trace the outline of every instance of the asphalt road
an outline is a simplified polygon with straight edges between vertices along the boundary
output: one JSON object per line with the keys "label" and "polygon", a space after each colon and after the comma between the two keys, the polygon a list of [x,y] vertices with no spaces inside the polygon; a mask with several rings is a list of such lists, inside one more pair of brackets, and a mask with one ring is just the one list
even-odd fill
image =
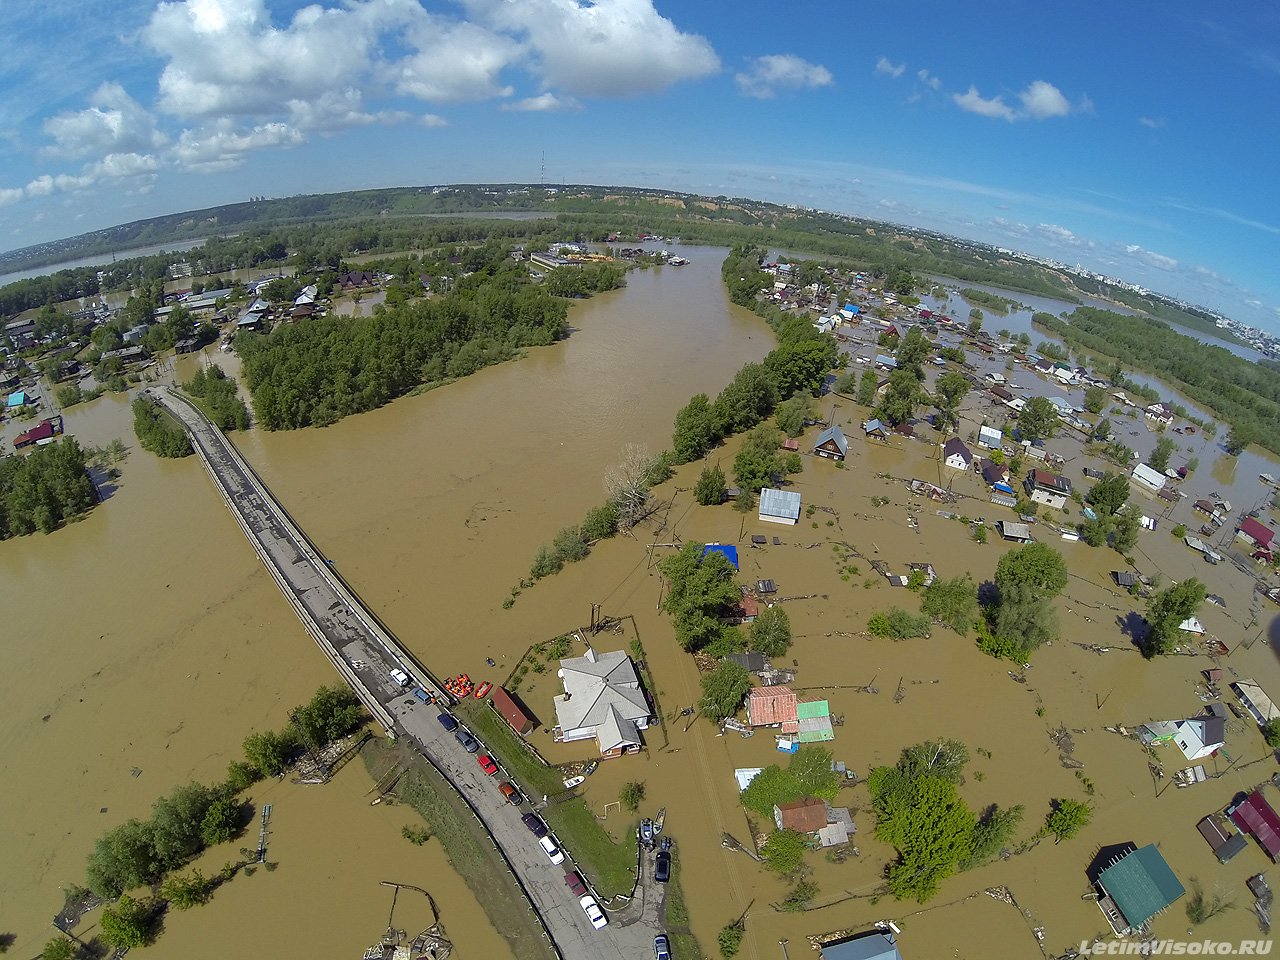
{"label": "asphalt road", "polygon": [[539,916],[557,951],[566,960],[637,960],[653,956],[653,937],[661,931],[664,886],[652,880],[653,853],[642,856],[640,882],[631,901],[607,913],[611,923],[596,931],[563,878],[575,865],[568,849],[566,862],[554,866],[520,818],[532,805],[511,806],[497,789],[506,772],[488,777],[475,758],[436,720],[441,708],[419,701],[391,677],[391,669],[404,669],[441,700],[448,699],[348,590],[232,445],[192,404],[162,387],[149,391],[185,425],[229,508],[235,513],[246,535],[308,630],[337,669],[379,721],[399,736],[409,738],[467,801],[488,830]]}

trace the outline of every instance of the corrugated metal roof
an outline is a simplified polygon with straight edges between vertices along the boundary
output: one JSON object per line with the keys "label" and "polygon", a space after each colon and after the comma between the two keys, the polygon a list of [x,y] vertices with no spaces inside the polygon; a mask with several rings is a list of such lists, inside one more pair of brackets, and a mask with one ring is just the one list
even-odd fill
{"label": "corrugated metal roof", "polygon": [[1185,889],[1154,845],[1148,845],[1132,852],[1100,873],[1098,882],[1106,891],[1131,927],[1138,927],[1169,906],[1185,893]]}
{"label": "corrugated metal roof", "polygon": [[828,701],[824,700],[798,702],[797,709],[797,716],[800,720],[829,716],[830,710]]}
{"label": "corrugated metal roof", "polygon": [[797,720],[797,697],[794,691],[786,686],[754,687],[748,695],[747,708],[749,722],[753,725],[760,726]]}
{"label": "corrugated metal roof", "polygon": [[759,512],[762,516],[771,516],[797,520],[800,514],[801,496],[798,492],[780,490],[772,488],[763,488],[760,493]]}

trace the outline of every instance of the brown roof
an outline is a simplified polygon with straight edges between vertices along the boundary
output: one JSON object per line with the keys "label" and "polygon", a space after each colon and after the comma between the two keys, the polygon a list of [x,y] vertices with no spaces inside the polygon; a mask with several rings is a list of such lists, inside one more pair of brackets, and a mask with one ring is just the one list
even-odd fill
{"label": "brown roof", "polygon": [[783,829],[790,829],[802,833],[813,833],[827,826],[826,806],[823,800],[811,796],[797,801],[777,805],[776,810]]}
{"label": "brown roof", "polygon": [[786,686],[754,687],[747,697],[747,712],[749,721],[754,727],[797,721],[798,698],[794,691]]}
{"label": "brown roof", "polygon": [[535,726],[534,720],[521,703],[508,691],[503,686],[498,686],[492,692],[492,704],[497,711],[517,733],[524,735],[531,733]]}

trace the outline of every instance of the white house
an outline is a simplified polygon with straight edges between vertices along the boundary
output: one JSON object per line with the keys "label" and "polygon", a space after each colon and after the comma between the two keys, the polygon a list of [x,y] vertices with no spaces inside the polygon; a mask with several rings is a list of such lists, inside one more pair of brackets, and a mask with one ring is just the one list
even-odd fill
{"label": "white house", "polygon": [[798,523],[801,507],[801,493],[770,488],[765,488],[760,491],[759,512],[759,519],[763,521],[793,525]]}
{"label": "white house", "polygon": [[1145,418],[1163,426],[1171,425],[1175,419],[1173,411],[1169,404],[1162,402],[1150,404],[1143,413]]}
{"label": "white house", "polygon": [[980,427],[978,435],[978,446],[991,449],[1002,449],[1003,443],[1003,436],[1002,431],[986,425]]}
{"label": "white house", "polygon": [[1144,463],[1139,463],[1132,471],[1131,478],[1140,485],[1154,492],[1160,491],[1166,485],[1166,478],[1162,473]]}
{"label": "white house", "polygon": [[1177,731],[1172,739],[1190,762],[1210,755],[1225,746],[1225,720],[1220,717],[1203,717],[1179,721],[1176,725]]}
{"label": "white house", "polygon": [[648,704],[631,659],[621,651],[600,653],[589,648],[585,656],[560,661],[560,675],[565,693],[553,699],[557,719],[556,740],[566,742],[592,738],[597,739],[602,756],[613,757],[639,749],[641,742],[639,731],[647,728],[651,716]]}
{"label": "white house", "polygon": [[1007,383],[1007,379],[1002,373],[994,372],[984,374],[984,380],[995,385],[1003,385]]}
{"label": "white house", "polygon": [[970,470],[974,459],[973,455],[960,438],[950,438],[943,447],[944,462],[947,467],[958,470]]}

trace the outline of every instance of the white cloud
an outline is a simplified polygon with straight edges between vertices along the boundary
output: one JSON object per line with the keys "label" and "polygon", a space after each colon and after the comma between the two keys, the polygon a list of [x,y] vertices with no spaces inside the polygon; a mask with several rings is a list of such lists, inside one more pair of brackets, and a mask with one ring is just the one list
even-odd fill
{"label": "white cloud", "polygon": [[1158,129],[1163,128],[1166,124],[1165,118],[1142,117],[1138,118],[1138,123],[1152,129]]}
{"label": "white cloud", "polygon": [[1051,239],[1064,243],[1073,245],[1077,245],[1081,242],[1071,230],[1056,224],[1041,223],[1037,225],[1036,230],[1043,235]]}
{"label": "white cloud", "polygon": [[1162,270],[1171,271],[1178,267],[1179,261],[1173,258],[1143,248],[1136,244],[1129,244],[1124,246],[1124,252],[1130,256],[1149,266]]}
{"label": "white cloud", "polygon": [[736,74],[735,81],[740,91],[745,95],[761,99],[772,98],[779,89],[792,90],[830,86],[833,81],[830,71],[823,66],[811,63],[791,54],[761,56],[752,60],[749,71]]}
{"label": "white cloud", "polygon": [[965,94],[953,94],[953,100],[963,110],[988,117],[1012,121],[1017,118],[1015,111],[1004,102],[1000,95],[987,99],[982,97],[975,86],[971,85]]}
{"label": "white cloud", "polygon": [[893,64],[887,57],[881,56],[878,60],[875,67],[875,72],[896,79],[902,76],[906,69],[906,63],[897,64]]}
{"label": "white cloud", "polygon": [[923,84],[936,91],[941,88],[941,80],[937,76],[933,75],[926,69],[922,69],[917,72],[917,77]]}
{"label": "white cloud", "polygon": [[514,88],[502,82],[501,74],[504,68],[521,55],[521,45],[514,40],[471,23],[445,24],[434,18],[425,18],[410,27],[405,38],[416,48],[414,53],[385,68],[397,92],[423,100],[438,102],[459,102],[510,96]]}
{"label": "white cloud", "polygon": [[285,123],[273,122],[255,126],[247,130],[236,130],[229,119],[214,121],[205,128],[184,131],[173,149],[173,159],[177,165],[189,171],[207,173],[233,169],[243,162],[244,155],[255,150],[271,147],[289,147],[301,144],[305,138],[301,132]]}
{"label": "white cloud", "polygon": [[1005,102],[1002,95],[984,99],[975,86],[971,85],[965,94],[952,94],[952,99],[961,109],[984,116],[1010,121],[1029,119],[1041,120],[1070,114],[1074,112],[1091,112],[1093,108],[1092,102],[1084,98],[1074,107],[1055,85],[1037,79],[1017,95],[1021,107],[1016,109]]}
{"label": "white cloud", "polygon": [[418,122],[422,125],[428,127],[440,127],[449,126],[448,122],[445,118],[435,114],[428,113],[421,116]]}
{"label": "white cloud", "polygon": [[21,188],[0,188],[0,206],[6,206],[10,204],[15,203],[24,198],[26,192]]}
{"label": "white cloud", "polygon": [[1255,308],[1261,308],[1263,305],[1262,301],[1252,298],[1248,298],[1243,301],[1245,305]]}
{"label": "white cloud", "polygon": [[328,131],[373,124],[404,122],[410,115],[401,111],[382,111],[371,113],[361,109],[362,98],[358,91],[350,89],[326,93],[312,100],[291,100],[286,103],[290,116],[289,124],[298,129]]}
{"label": "white cloud", "polygon": [[490,28],[523,38],[530,53],[530,63],[547,87],[561,89],[578,96],[619,96],[660,91],[679,81],[700,78],[719,71],[721,63],[710,43],[700,35],[684,33],[654,9],[652,0],[595,0],[587,6],[576,0],[521,0],[515,3],[498,0],[462,0],[473,16]]}
{"label": "white cloud", "polygon": [[45,121],[43,128],[55,143],[46,153],[77,156],[160,147],[166,139],[156,128],[154,118],[117,83],[103,83],[89,99],[90,107],[81,111],[57,114]]}
{"label": "white cloud", "polygon": [[539,112],[581,108],[580,104],[571,98],[565,97],[558,97],[549,91],[539,96],[527,98],[515,102],[503,104],[501,109],[511,111],[518,111]]}

